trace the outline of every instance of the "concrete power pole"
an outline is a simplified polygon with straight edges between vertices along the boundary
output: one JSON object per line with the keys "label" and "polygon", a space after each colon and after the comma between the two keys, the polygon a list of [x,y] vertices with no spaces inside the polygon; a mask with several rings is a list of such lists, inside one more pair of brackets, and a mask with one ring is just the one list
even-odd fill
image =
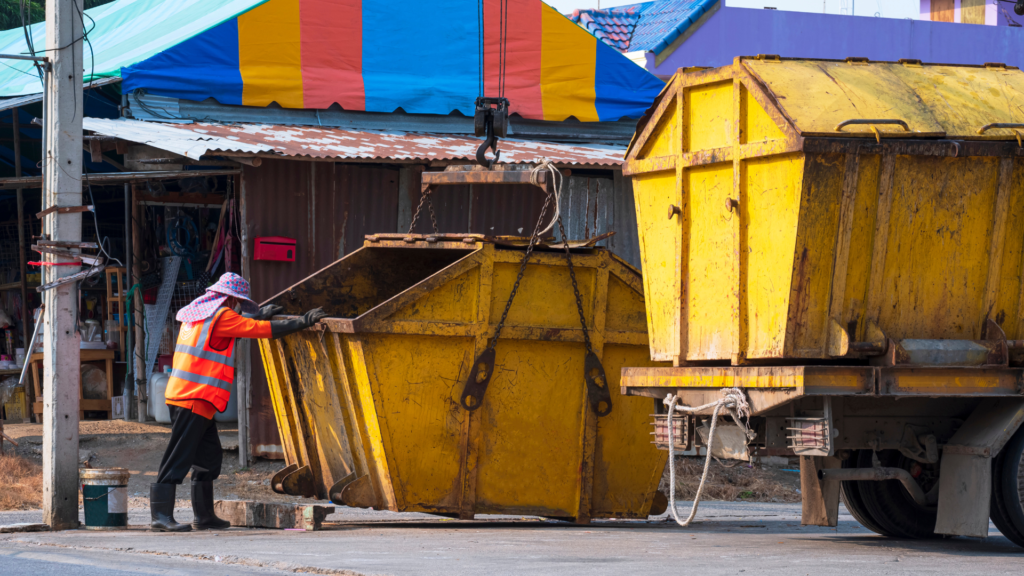
{"label": "concrete power pole", "polygon": [[[44,297],[45,321],[43,388],[43,440],[44,522],[56,530],[78,527],[78,456],[79,438],[80,336],[77,330],[78,305],[76,281],[47,290]],[[44,206],[82,206],[83,114],[83,53],[81,0],[46,0],[46,53],[52,63],[45,94]],[[44,231],[51,240],[82,242],[82,212],[62,213],[56,211],[45,216]],[[79,266],[45,266],[47,282],[78,272]],[[47,262],[69,262],[68,258],[46,255]]]}

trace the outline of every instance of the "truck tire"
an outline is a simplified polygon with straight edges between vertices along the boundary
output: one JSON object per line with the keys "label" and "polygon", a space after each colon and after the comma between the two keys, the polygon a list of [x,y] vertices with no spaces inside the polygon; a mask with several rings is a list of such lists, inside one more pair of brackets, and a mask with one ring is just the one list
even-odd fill
{"label": "truck tire", "polygon": [[[840,494],[843,502],[850,513],[861,525],[870,530],[884,536],[893,537],[896,535],[883,529],[870,515],[865,506],[859,490],[861,482],[853,481],[842,481],[840,488]],[[854,468],[858,467],[858,456],[859,452],[855,451],[852,456],[842,462],[842,468]]]}
{"label": "truck tire", "polygon": [[[900,482],[895,480],[885,481],[863,481],[855,482],[867,516],[881,529],[876,532],[892,537],[912,539],[936,538],[940,536],[934,533],[937,515],[937,507],[924,507],[915,502]],[[907,459],[895,450],[884,450],[876,453],[881,467],[909,467],[913,461]],[[860,450],[855,458],[859,467],[872,467],[872,450]]]}
{"label": "truck tire", "polygon": [[1018,430],[993,461],[992,488],[990,515],[993,522],[1003,535],[1017,545],[1024,547],[1024,485],[1024,435],[1024,426]]}

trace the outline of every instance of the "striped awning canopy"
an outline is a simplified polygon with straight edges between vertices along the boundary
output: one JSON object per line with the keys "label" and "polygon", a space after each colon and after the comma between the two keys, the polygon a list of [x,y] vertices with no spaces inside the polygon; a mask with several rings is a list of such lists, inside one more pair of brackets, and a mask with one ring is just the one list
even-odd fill
{"label": "striped awning canopy", "polygon": [[505,95],[511,102],[511,111],[525,118],[560,121],[572,117],[583,122],[639,118],[664,86],[661,81],[579,27],[540,0],[272,0],[135,64],[126,66],[122,72],[124,90],[143,89],[153,94],[197,101],[213,98],[223,104],[325,109],[337,105],[346,110],[440,114],[459,113],[473,115],[475,97]]}

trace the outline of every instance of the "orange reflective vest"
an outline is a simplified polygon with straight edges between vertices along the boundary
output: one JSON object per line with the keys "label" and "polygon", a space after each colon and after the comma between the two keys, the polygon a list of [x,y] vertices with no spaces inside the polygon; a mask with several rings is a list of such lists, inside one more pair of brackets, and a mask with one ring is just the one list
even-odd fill
{"label": "orange reflective vest", "polygon": [[234,365],[233,352],[235,339],[231,339],[225,350],[217,350],[211,347],[212,328],[219,317],[229,309],[221,307],[213,316],[202,322],[188,323],[182,325],[176,342],[171,375],[168,381],[165,394],[166,400],[190,400],[199,399],[207,401],[214,405],[218,412],[224,412],[229,401],[234,377]]}

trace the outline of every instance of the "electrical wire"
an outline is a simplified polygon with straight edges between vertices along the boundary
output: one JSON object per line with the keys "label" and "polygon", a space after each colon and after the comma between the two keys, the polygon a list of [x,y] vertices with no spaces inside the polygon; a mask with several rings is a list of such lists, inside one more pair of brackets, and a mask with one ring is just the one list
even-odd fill
{"label": "electrical wire", "polygon": [[[25,0],[20,0],[20,14],[23,32],[26,40],[26,44],[32,57],[36,57],[36,52],[34,48],[34,44],[29,30],[29,26],[31,19],[31,14],[29,14],[28,22],[26,22],[26,11]],[[35,64],[41,85],[41,89],[45,89],[45,84],[43,67],[39,64],[38,60],[33,63]]]}
{"label": "electrical wire", "polygon": [[[111,256],[105,247],[110,241],[109,237],[101,236],[98,222],[97,211],[97,204],[94,198],[88,176],[88,172],[83,164],[83,173],[91,204],[93,208],[92,212],[96,234],[98,240],[97,244],[101,253],[105,256],[107,261],[116,262],[120,268],[125,265],[119,260]],[[127,254],[128,249],[127,245],[125,250]]]}
{"label": "electrical wire", "polygon": [[26,75],[34,78],[36,76],[32,74],[32,73],[19,69],[14,66],[9,65],[5,63],[2,61],[0,61],[0,65],[2,65],[15,71]]}
{"label": "electrical wire", "polygon": [[157,111],[143,102],[143,101],[139,99],[139,95],[143,96],[147,93],[145,89],[140,88],[132,91],[130,97],[135,100],[135,103],[146,112],[152,116],[161,119],[169,120],[190,119],[190,118],[170,116]]}

